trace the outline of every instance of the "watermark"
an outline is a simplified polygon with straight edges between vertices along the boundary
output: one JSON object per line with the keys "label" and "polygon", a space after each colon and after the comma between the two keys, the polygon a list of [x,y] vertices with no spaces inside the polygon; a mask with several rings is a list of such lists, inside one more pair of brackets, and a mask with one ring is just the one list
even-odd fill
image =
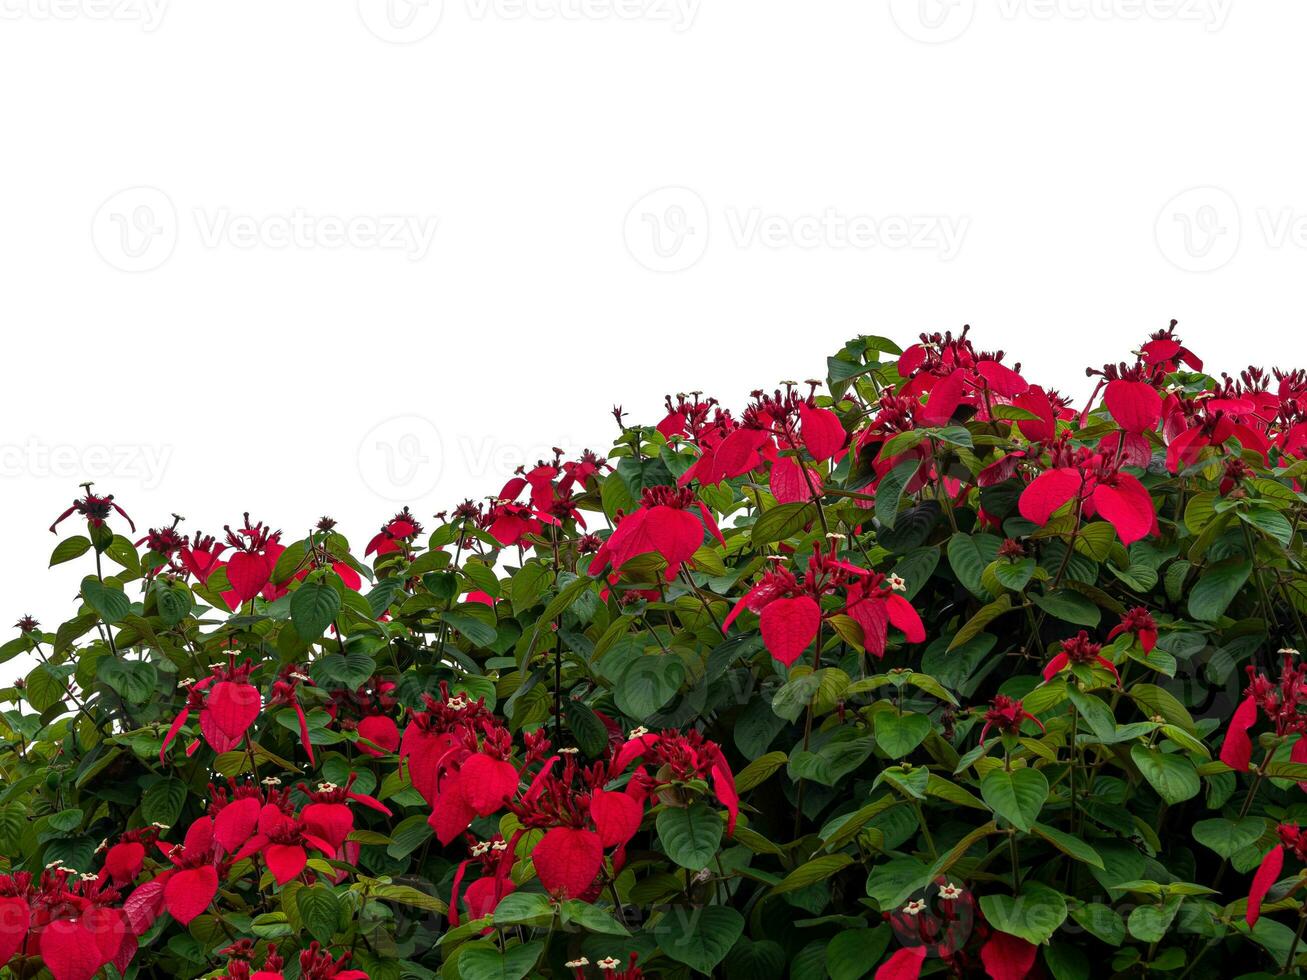
{"label": "watermark", "polygon": [[1289,205],[1240,203],[1227,189],[1214,186],[1201,186],[1187,189],[1175,195],[1161,209],[1155,222],[1155,237],[1160,252],[1171,263],[1183,271],[1205,273],[1224,268],[1243,250],[1249,248],[1271,251],[1296,250],[1307,251],[1307,208]]}
{"label": "watermark", "polygon": [[30,437],[23,443],[0,443],[0,478],[33,477],[38,478],[54,478],[64,481],[133,481],[146,490],[153,490],[160,486],[173,453],[172,445],[124,444],[52,444]]}
{"label": "watermark", "polygon": [[640,198],[627,213],[623,223],[623,236],[628,253],[642,266],[654,272],[678,272],[694,266],[708,251],[710,225],[716,217],[724,234],[719,239],[739,250],[908,250],[929,252],[946,262],[958,255],[970,226],[970,217],[939,214],[916,214],[847,212],[830,206],[819,212],[796,214],[775,213],[759,207],[727,206],[712,214],[700,194],[686,187],[662,187]]}
{"label": "watermark", "polygon": [[422,40],[434,32],[442,19],[443,9],[443,0],[358,0],[357,5],[359,17],[370,32],[382,41],[395,44],[408,44]]}
{"label": "watermark", "polygon": [[171,257],[176,246],[178,234],[178,219],[175,206],[167,194],[155,187],[137,186],[120,191],[108,198],[97,211],[92,221],[92,238],[95,249],[108,264],[124,272],[145,272],[158,268]]}
{"label": "watermark", "polygon": [[0,20],[45,22],[97,21],[138,25],[144,33],[152,33],[161,25],[169,0],[0,0]]}
{"label": "watermark", "polygon": [[459,476],[475,482],[492,477],[506,481],[521,468],[529,469],[540,462],[551,461],[559,454],[565,459],[579,459],[584,448],[568,437],[549,443],[532,444],[505,442],[491,438],[444,434],[433,419],[417,414],[403,414],[377,422],[359,441],[356,457],[359,474],[365,486],[379,497],[398,503],[412,502],[436,491],[450,460],[458,468]]}
{"label": "watermark", "polygon": [[389,418],[372,427],[359,442],[356,457],[358,470],[363,483],[379,497],[396,502],[412,501],[429,494],[438,486],[443,470],[443,446],[440,431],[431,419],[411,414]]}
{"label": "watermark", "polygon": [[392,44],[411,44],[425,39],[434,32],[447,14],[477,23],[492,21],[503,22],[535,21],[544,22],[630,23],[639,22],[666,25],[676,34],[689,30],[696,20],[701,0],[466,0],[446,12],[443,0],[358,0],[358,13],[365,27],[378,39]]}
{"label": "watermark", "polygon": [[[996,0],[982,8],[987,15],[996,15],[1003,22],[1027,21],[1036,22],[1158,22],[1194,26],[1206,32],[1220,31],[1226,24],[1235,0]],[[963,35],[973,23],[977,10],[976,0],[890,0],[889,7],[892,20],[901,32],[916,41],[935,44],[951,41]]]}
{"label": "watermark", "polygon": [[1172,197],[1161,209],[1155,223],[1155,236],[1159,250],[1175,267],[1192,272],[1208,272],[1223,267],[1232,259],[1239,248],[1242,233],[1240,211],[1233,197],[1222,188],[1210,186],[1189,188]]}
{"label": "watermark", "polygon": [[280,212],[256,214],[224,206],[191,208],[184,218],[168,195],[157,187],[139,186],[118,191],[103,203],[92,221],[92,240],[95,250],[111,267],[128,272],[146,272],[159,268],[173,255],[183,235],[204,249],[266,250],[366,250],[398,253],[414,263],[426,257],[432,246],[440,223],[437,217],[406,214],[366,214],[338,215],[295,206]]}

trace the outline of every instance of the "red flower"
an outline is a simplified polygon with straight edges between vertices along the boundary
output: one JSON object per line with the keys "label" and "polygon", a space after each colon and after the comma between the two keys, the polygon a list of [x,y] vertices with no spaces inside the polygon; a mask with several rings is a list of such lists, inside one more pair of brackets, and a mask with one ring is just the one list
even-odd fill
{"label": "red flower", "polygon": [[85,490],[85,496],[75,500],[52,524],[49,529],[53,533],[57,533],[57,526],[75,512],[86,518],[89,527],[96,528],[103,526],[112,512],[116,512],[127,521],[132,531],[136,531],[134,523],[121,506],[114,502],[114,494],[101,496],[91,493],[91,483],[82,484]]}
{"label": "red flower", "polygon": [[987,735],[991,727],[995,728],[1003,735],[1019,735],[1023,721],[1028,720],[1033,721],[1044,732],[1045,726],[1036,717],[1024,709],[1021,701],[1001,694],[995,696],[991,703],[991,708],[986,712],[979,743],[984,746]]}
{"label": "red flower", "polygon": [[225,567],[231,590],[222,596],[229,608],[236,610],[240,604],[256,597],[270,581],[276,562],[276,554],[269,554],[270,547],[278,545],[281,532],[266,528],[261,522],[251,526],[248,511],[244,516],[244,525],[236,530],[226,527],[228,545],[234,550]]}
{"label": "red flower", "polygon": [[[739,798],[732,772],[720,747],[695,731],[681,732],[672,730],[658,734],[636,729],[616,753],[609,771],[614,776],[624,773],[631,763],[642,758],[646,779],[652,781],[648,788],[655,792],[661,782],[682,782],[699,778],[710,783],[715,797],[728,811],[727,836],[733,834],[738,815]],[[634,828],[629,826],[630,813],[620,817],[623,827],[634,834]]]}
{"label": "red flower", "polygon": [[[660,554],[667,562],[666,581],[673,581],[683,566],[704,543],[705,530],[724,545],[724,540],[711,514],[703,503],[696,500],[692,491],[659,486],[644,490],[641,508],[622,518],[590,563],[589,575],[596,575],[609,565],[617,571],[630,559],[645,554]],[[691,508],[698,510],[697,517]]]}
{"label": "red flower", "polygon": [[[237,747],[246,736],[249,728],[258,717],[262,703],[259,691],[247,681],[255,666],[248,662],[242,666],[214,666],[212,675],[192,684],[185,706],[170,726],[160,750],[160,759],[162,763],[168,747],[186,723],[192,711],[199,710],[201,731],[205,740],[215,752],[222,753]],[[187,747],[187,755],[191,756],[199,745],[198,740]]]}
{"label": "red flower", "polygon": [[1281,842],[1271,849],[1263,858],[1251,884],[1245,919],[1250,929],[1254,927],[1260,916],[1262,903],[1267,893],[1279,878],[1283,868],[1286,851],[1292,854],[1300,862],[1307,862],[1307,834],[1302,833],[1297,824],[1281,823],[1276,829]]}
{"label": "red flower", "polygon": [[1101,645],[1090,640],[1087,631],[1081,630],[1075,637],[1062,641],[1060,652],[1051,659],[1044,671],[1044,681],[1050,680],[1059,672],[1072,664],[1103,666],[1112,673],[1119,683],[1120,679],[1115,664],[1100,655]]}
{"label": "red flower", "polygon": [[1300,707],[1307,707],[1307,664],[1294,664],[1297,651],[1286,649],[1281,651],[1282,667],[1279,682],[1273,681],[1250,665],[1246,668],[1250,681],[1243,700],[1236,709],[1230,721],[1220,755],[1221,761],[1236,771],[1248,771],[1254,746],[1248,732],[1258,720],[1260,710],[1273,725],[1278,738],[1283,739],[1293,735],[1299,736],[1291,750],[1290,761],[1307,763],[1307,715],[1300,711]]}
{"label": "red flower", "polygon": [[1109,642],[1124,633],[1130,633],[1134,635],[1144,653],[1148,654],[1155,648],[1158,636],[1157,625],[1151,614],[1144,607],[1136,607],[1129,610],[1122,618],[1120,623],[1109,632],[1108,637]]}
{"label": "red flower", "polygon": [[375,553],[379,556],[399,551],[408,547],[412,540],[422,533],[422,526],[405,506],[401,511],[391,518],[369,542],[365,551],[365,556]]}
{"label": "red flower", "polygon": [[1144,537],[1158,533],[1157,519],[1150,493],[1136,477],[1120,471],[1116,462],[1086,449],[1075,450],[1063,443],[1051,448],[1053,467],[1039,474],[1024,490],[1019,500],[1019,510],[1022,516],[1038,525],[1044,526],[1056,510],[1073,500],[1083,506],[1087,515],[1099,514],[1112,524],[1123,544],[1128,545]]}

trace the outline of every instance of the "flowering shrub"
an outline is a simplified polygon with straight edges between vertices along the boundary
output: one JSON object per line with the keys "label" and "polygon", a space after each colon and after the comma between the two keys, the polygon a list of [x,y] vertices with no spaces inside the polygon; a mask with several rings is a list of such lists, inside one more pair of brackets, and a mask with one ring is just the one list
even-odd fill
{"label": "flowering shrub", "polygon": [[54,630],[26,616],[0,655],[35,665],[8,691],[0,736],[0,960],[12,976],[300,978],[812,978],[1204,976],[1295,974],[1306,960],[1307,662],[1299,657],[1307,599],[1301,520],[1307,508],[1307,373],[1209,377],[1170,325],[1124,362],[1095,371],[1091,398],[1078,407],[962,336],[931,335],[903,351],[885,338],[859,337],[828,360],[828,379],[755,392],[739,413],[697,394],[671,398],[656,425],[634,424],[617,408],[618,439],[608,454],[546,460],[511,478],[498,497],[429,518],[401,510],[358,550],[329,519],[292,534],[246,517],[219,537],[166,522],[140,536],[122,503],[90,486],[56,522],[52,564],[83,563],[79,608]]}

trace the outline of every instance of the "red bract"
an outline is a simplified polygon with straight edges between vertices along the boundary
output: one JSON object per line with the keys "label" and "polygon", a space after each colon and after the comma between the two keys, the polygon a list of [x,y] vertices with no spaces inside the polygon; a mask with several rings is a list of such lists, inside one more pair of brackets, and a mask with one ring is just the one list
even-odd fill
{"label": "red bract", "polygon": [[1249,929],[1255,926],[1260,916],[1261,906],[1267,893],[1279,878],[1283,868],[1286,852],[1293,855],[1300,863],[1307,863],[1307,834],[1303,834],[1297,824],[1283,822],[1276,827],[1280,842],[1264,855],[1251,885],[1245,917]]}
{"label": "red bract", "polygon": [[691,491],[659,486],[644,490],[641,507],[620,520],[616,529],[605,541],[589,565],[589,574],[597,575],[610,565],[617,572],[630,559],[647,554],[657,554],[667,562],[665,577],[669,583],[674,580],[684,565],[704,543],[705,531],[720,543],[725,544],[721,533],[706,506],[697,500]]}
{"label": "red bract", "polygon": [[1119,470],[1115,461],[1085,449],[1074,450],[1062,442],[1050,450],[1054,467],[1039,474],[1024,490],[1018,503],[1021,516],[1040,526],[1046,525],[1052,514],[1066,504],[1073,501],[1089,516],[1099,514],[1114,526],[1124,545],[1158,532],[1156,513],[1149,492],[1136,477]]}
{"label": "red bract", "polygon": [[728,811],[727,834],[733,834],[739,810],[739,799],[733,774],[720,747],[694,731],[683,733],[673,729],[659,734],[636,729],[616,753],[610,771],[615,776],[626,771],[630,764],[640,759],[650,791],[656,791],[660,783],[681,782],[696,779],[707,781],[711,786],[715,797]]}
{"label": "red bract", "polygon": [[370,541],[365,550],[365,555],[376,554],[380,556],[408,549],[411,543],[424,529],[405,506],[400,512],[390,519]]}
{"label": "red bract", "polygon": [[1284,739],[1290,736],[1299,735],[1289,755],[1292,762],[1307,762],[1307,663],[1296,663],[1297,651],[1286,649],[1281,651],[1282,667],[1278,682],[1273,681],[1250,665],[1246,668],[1250,682],[1244,697],[1231,718],[1219,758],[1235,771],[1248,771],[1254,746],[1248,733],[1263,713],[1274,727],[1277,738]]}
{"label": "red bract", "polygon": [[230,608],[235,609],[242,603],[254,599],[270,581],[276,561],[275,555],[269,553],[269,547],[278,545],[281,532],[266,528],[261,522],[251,526],[248,512],[245,512],[243,526],[235,531],[227,525],[227,543],[234,550],[226,563],[226,573],[231,589],[223,598]]}
{"label": "red bract", "polygon": [[[186,723],[193,711],[199,710],[201,731],[205,740],[216,753],[227,752],[238,746],[245,738],[250,727],[259,716],[262,704],[260,693],[248,680],[254,665],[248,662],[241,666],[215,666],[211,675],[191,684],[186,705],[171,724],[160,750],[160,761],[164,762],[168,747]],[[198,740],[187,747],[187,755],[192,755],[198,746]]]}
{"label": "red bract", "polygon": [[1003,735],[1019,735],[1022,723],[1026,720],[1033,721],[1044,732],[1045,726],[1034,715],[1024,709],[1021,701],[999,694],[992,700],[990,709],[986,712],[980,736],[980,745],[984,745],[989,729],[995,728]]}
{"label": "red bract", "polygon": [[55,980],[88,980],[111,962],[124,973],[137,949],[136,938],[119,903],[119,893],[94,874],[77,874],[58,866],[58,861],[36,880],[27,872],[0,876],[0,966],[21,953],[30,956],[39,955]]}

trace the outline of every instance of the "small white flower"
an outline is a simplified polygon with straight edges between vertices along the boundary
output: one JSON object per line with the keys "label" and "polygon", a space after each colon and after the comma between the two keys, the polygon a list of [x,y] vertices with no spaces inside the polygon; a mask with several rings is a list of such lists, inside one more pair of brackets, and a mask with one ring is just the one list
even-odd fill
{"label": "small white flower", "polygon": [[266,786],[273,787],[281,785],[281,780],[277,777],[269,776],[262,779],[261,783]]}
{"label": "small white flower", "polygon": [[447,702],[447,707],[453,710],[460,711],[464,709],[468,706],[469,702],[460,695],[456,695]]}
{"label": "small white flower", "polygon": [[503,841],[498,841],[490,843],[490,850],[497,852],[502,852],[507,850],[508,846],[507,842]]}
{"label": "small white flower", "polygon": [[179,686],[190,686],[196,683],[196,679],[192,677],[188,677],[183,679],[179,682]]}
{"label": "small white flower", "polygon": [[891,574],[887,580],[892,591],[907,591],[907,585],[906,580],[896,574]]}
{"label": "small white flower", "polygon": [[107,849],[109,842],[107,838],[100,843],[95,852],[98,853]]}
{"label": "small white flower", "polygon": [[564,747],[557,750],[561,754],[575,754],[579,753],[579,749],[576,747]]}
{"label": "small white flower", "polygon": [[650,733],[649,730],[641,725],[629,731],[629,739],[636,739],[641,738]]}
{"label": "small white flower", "polygon": [[846,535],[836,532],[827,532],[825,535],[826,539],[831,540],[846,540]]}
{"label": "small white flower", "polygon": [[484,855],[490,851],[491,845],[486,842],[477,842],[471,847],[471,852],[474,857],[479,857]]}
{"label": "small white flower", "polygon": [[87,872],[79,874],[79,878],[83,881],[93,881],[98,880],[99,876],[98,874]]}
{"label": "small white flower", "polygon": [[318,784],[317,788],[319,793],[329,793],[338,789],[337,785],[329,781],[325,781]]}
{"label": "small white flower", "polygon": [[63,865],[63,861],[60,859],[56,859],[46,865],[45,866],[45,870],[51,870],[59,867]]}
{"label": "small white flower", "polygon": [[940,889],[939,894],[942,899],[952,900],[961,897],[963,893],[963,889],[956,885],[950,882],[946,882]]}
{"label": "small white flower", "polygon": [[925,902],[919,900],[910,902],[904,906],[903,911],[906,915],[916,916],[926,908]]}
{"label": "small white flower", "polygon": [[615,970],[621,965],[620,961],[612,957],[607,957],[597,962],[597,966],[601,969],[606,970]]}
{"label": "small white flower", "polygon": [[288,677],[301,682],[310,682],[311,678],[307,675],[300,672],[292,672]]}
{"label": "small white flower", "polygon": [[590,961],[584,957],[578,959],[569,961],[564,964],[565,967],[571,969],[579,969],[589,965]]}
{"label": "small white flower", "polygon": [[1299,651],[1290,647],[1284,647],[1277,652],[1281,655],[1285,655],[1298,656]]}
{"label": "small white flower", "polygon": [[170,829],[170,825],[164,824],[156,821],[151,824],[156,830],[162,831],[166,831]]}

